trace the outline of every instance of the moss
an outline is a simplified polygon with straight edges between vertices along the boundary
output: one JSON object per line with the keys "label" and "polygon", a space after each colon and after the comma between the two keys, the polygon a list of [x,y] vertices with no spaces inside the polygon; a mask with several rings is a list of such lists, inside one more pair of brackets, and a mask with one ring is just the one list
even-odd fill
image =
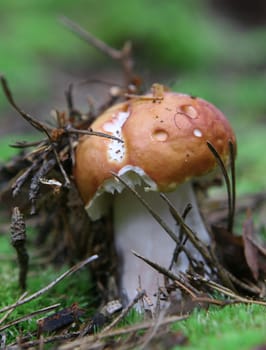
{"label": "moss", "polygon": [[195,310],[190,318],[174,325],[174,330],[180,330],[189,338],[189,346],[186,347],[186,350],[202,349],[231,350],[249,349],[253,346],[264,343],[266,341],[265,330],[266,325],[265,312],[265,307],[256,305],[233,305],[222,309],[213,307],[208,311],[200,310]]}

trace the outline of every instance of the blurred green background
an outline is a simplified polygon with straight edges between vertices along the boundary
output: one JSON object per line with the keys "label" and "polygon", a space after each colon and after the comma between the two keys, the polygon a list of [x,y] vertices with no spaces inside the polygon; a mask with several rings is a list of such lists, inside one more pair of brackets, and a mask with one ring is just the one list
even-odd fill
{"label": "blurred green background", "polygon": [[[118,65],[75,36],[60,23],[59,18],[63,15],[68,17],[110,45],[120,49],[126,40],[131,40],[133,44],[136,70],[143,78],[147,88],[154,82],[161,82],[177,91],[188,93],[202,97],[217,105],[228,117],[235,129],[238,139],[237,186],[238,194],[266,190],[266,158],[263,154],[266,147],[265,133],[266,117],[266,6],[259,0],[250,1],[180,0],[136,0],[132,1],[116,0],[75,0],[54,1],[50,0],[1,0],[0,9],[0,71],[7,78],[18,104],[28,112],[39,118],[48,119],[51,109],[65,109],[64,93],[69,83],[88,78],[97,78],[116,83],[121,81],[122,73]],[[2,92],[0,92],[0,112],[1,158],[5,159],[12,150],[5,146],[22,134],[32,131],[9,106]],[[87,95],[92,95],[96,102],[106,97],[107,90],[96,84],[83,86],[76,94],[78,107],[86,107]]]}

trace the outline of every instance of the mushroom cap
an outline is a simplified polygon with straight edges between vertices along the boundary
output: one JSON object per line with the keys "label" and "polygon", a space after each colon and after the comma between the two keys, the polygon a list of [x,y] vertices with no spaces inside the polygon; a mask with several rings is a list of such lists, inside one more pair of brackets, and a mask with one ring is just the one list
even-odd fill
{"label": "mushroom cap", "polygon": [[128,172],[134,172],[143,177],[152,190],[167,191],[172,191],[180,184],[193,177],[198,177],[210,172],[216,168],[216,161],[214,156],[207,146],[207,140],[213,145],[226,164],[230,152],[228,145],[229,140],[236,146],[236,140],[235,135],[228,121],[221,111],[210,103],[202,99],[179,93],[164,91],[161,98],[157,98],[150,94],[130,99],[125,102],[116,105],[108,109],[100,116],[94,122],[91,126],[92,130],[102,132],[119,138],[124,142],[119,142],[112,139],[95,136],[84,136],[80,138],[76,151],[76,163],[74,171],[74,177],[81,196],[86,205],[90,206],[92,200],[105,190],[113,193],[117,181],[112,177],[112,172],[121,175]]}

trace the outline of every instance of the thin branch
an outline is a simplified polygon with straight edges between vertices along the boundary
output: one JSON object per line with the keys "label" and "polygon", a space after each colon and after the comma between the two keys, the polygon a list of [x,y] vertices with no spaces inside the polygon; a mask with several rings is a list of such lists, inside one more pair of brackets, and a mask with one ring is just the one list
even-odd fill
{"label": "thin branch", "polygon": [[[178,246],[177,244],[173,253],[171,262],[170,263],[169,270],[172,270],[173,267],[175,262],[177,262],[179,255],[184,249],[185,247],[185,245],[188,239],[188,237],[186,234],[184,238],[184,231],[181,229],[179,229],[179,236],[180,242]],[[185,208],[182,215],[182,219],[185,220],[186,217],[192,208],[192,204],[188,203]]]}
{"label": "thin branch", "polygon": [[9,102],[14,109],[28,122],[36,129],[42,132],[43,132],[50,138],[49,132],[51,129],[47,126],[37,120],[24,111],[19,107],[18,106],[14,100],[13,96],[10,89],[9,88],[6,78],[2,75],[1,74],[0,78],[3,90]]}
{"label": "thin branch", "polygon": [[[16,307],[20,301],[24,299],[27,294],[27,292],[24,292],[18,299],[18,300],[14,305],[14,307],[9,309],[5,315],[0,319],[0,326],[9,316],[16,308]],[[3,330],[1,326],[0,331]]]}
{"label": "thin branch", "polygon": [[[102,338],[126,334],[140,330],[149,328],[153,326],[154,324],[154,320],[150,321],[137,324],[132,326],[126,327],[120,329],[116,329],[112,331],[108,332],[102,334],[102,333],[99,334],[100,338]],[[173,316],[165,317],[163,321],[162,319],[161,325],[165,325],[166,324],[184,320],[188,318],[190,316],[187,314],[180,316]]]}
{"label": "thin branch", "polygon": [[[1,327],[0,328],[0,332],[10,327],[18,324],[25,321],[30,319],[33,317],[42,313],[48,312],[53,310],[60,306],[60,303],[59,303],[46,307],[42,308],[26,315],[18,318],[8,323]],[[13,309],[12,309],[8,311],[13,311]]]}
{"label": "thin branch", "polygon": [[85,30],[75,22],[64,16],[61,16],[59,21],[75,34],[97,49],[101,52],[115,60],[121,60],[122,55],[120,50],[117,50],[109,46],[105,43],[96,37],[91,34],[91,33]]}
{"label": "thin branch", "polygon": [[45,287],[34,293],[28,297],[19,301],[19,302],[7,306],[1,309],[0,308],[0,313],[6,312],[7,311],[15,307],[17,307],[33,300],[37,298],[41,295],[45,293],[56,285],[68,276],[76,272],[82,268],[86,265],[92,262],[97,259],[98,259],[98,255],[94,255],[90,257],[79,263],[75,265],[57,278]]}
{"label": "thin branch", "polygon": [[77,84],[81,86],[87,84],[101,84],[112,87],[115,85],[117,87],[122,89],[123,88],[122,85],[115,82],[109,81],[103,79],[93,78],[87,78],[89,79],[85,79],[78,82]]}
{"label": "thin branch", "polygon": [[[96,335],[90,335],[80,339],[75,340],[71,342],[67,342],[56,348],[63,350],[71,350],[76,347],[85,346],[87,350],[91,349],[102,348],[103,345],[102,340],[110,337],[114,337],[118,336],[125,335],[150,328],[154,325],[154,321],[147,321],[134,325],[112,330],[108,332],[104,333],[100,333]],[[38,340],[31,341],[23,343],[23,348],[37,347],[38,345],[61,341],[71,339],[77,337],[81,332],[74,332],[72,333],[68,333],[66,334],[53,336]],[[162,320],[161,324],[162,326],[187,319],[190,315],[186,314],[181,316],[172,316],[166,317]]]}
{"label": "thin branch", "polygon": [[69,177],[66,172],[61,162],[60,157],[56,149],[53,144],[51,144],[52,146],[52,150],[53,152],[57,163],[65,181],[65,182],[64,186],[68,188],[70,187],[70,182],[71,184]]}
{"label": "thin branch", "polygon": [[174,241],[177,245],[178,244],[180,243],[178,238],[176,235],[170,228],[166,223],[150,206],[134,188],[128,185],[129,184],[120,177],[120,176],[113,172],[110,173],[117,179],[127,188],[135,195],[146,208],[154,218],[162,227],[166,232]]}
{"label": "thin branch", "polygon": [[15,102],[10,89],[9,88],[7,81],[4,76],[0,76],[1,83],[5,94],[9,102],[16,111],[28,122],[37,130],[46,134],[50,142],[54,155],[59,167],[62,174],[65,180],[65,185],[68,187],[70,183],[69,179],[62,165],[57,151],[51,137],[50,133],[53,129],[45,125],[29,115],[29,114],[23,111]]}
{"label": "thin branch", "polygon": [[[174,217],[177,222],[187,235],[192,243],[205,259],[209,263],[210,267],[214,266],[217,270],[217,272],[220,277],[232,290],[234,289],[233,285],[231,281],[231,274],[229,278],[229,273],[219,262],[216,256],[212,254],[204,243],[202,243],[192,230],[185,224],[183,220],[169,200],[164,194],[160,193],[161,198],[165,200],[169,207],[170,212]],[[176,244],[180,244],[179,239],[166,223],[149,205],[135,189],[130,186],[119,176],[112,171],[112,175],[117,179],[137,197],[140,201],[146,208],[154,218],[162,227],[166,232],[174,241]]]}
{"label": "thin branch", "polygon": [[209,264],[210,268],[217,269],[217,273],[220,277],[232,290],[234,289],[233,285],[229,276],[229,272],[221,265],[217,258],[213,253],[195,234],[190,228],[191,227],[187,226],[182,218],[178,213],[175,208],[169,200],[165,195],[161,193],[160,196],[165,200],[169,207],[171,213],[181,228],[186,234],[189,238],[191,242],[194,246],[201,254]]}
{"label": "thin branch", "polygon": [[132,70],[133,66],[133,61],[131,55],[132,48],[130,41],[126,42],[121,50],[114,49],[101,40],[94,36],[89,32],[85,30],[76,23],[72,21],[68,18],[62,15],[60,18],[61,23],[62,23],[75,34],[81,38],[111,59],[118,61],[120,61],[123,67],[125,75],[127,86],[132,82],[133,78]]}
{"label": "thin branch", "polygon": [[209,251],[207,247],[197,236],[189,227],[190,226],[186,225],[184,221],[177,211],[176,209],[169,200],[163,193],[160,193],[160,197],[166,202],[172,215],[181,228],[186,234],[191,242],[195,247],[201,254],[205,259],[205,260],[209,262],[211,261],[211,257]]}
{"label": "thin branch", "polygon": [[90,129],[91,130],[81,130],[70,127],[68,127],[67,130],[68,133],[72,134],[76,134],[87,135],[103,137],[105,138],[112,139],[121,143],[125,142],[119,138],[102,132],[94,131]]}
{"label": "thin branch", "polygon": [[[264,306],[266,306],[266,301],[260,300],[248,299],[250,298],[243,297],[237,294],[232,290],[219,284],[216,282],[202,278],[201,276],[197,276],[198,279],[201,279],[201,282],[205,283],[207,285],[211,288],[225,295],[235,299],[236,301],[247,304],[256,304]],[[193,276],[190,277],[193,278]]]}
{"label": "thin branch", "polygon": [[[40,339],[21,343],[14,343],[9,345],[10,349],[18,350],[25,349],[32,349],[34,348],[39,349],[43,349],[43,345],[55,342],[59,342],[65,340],[69,340],[78,336],[80,332],[72,332],[74,333],[69,333],[57,335],[49,337],[44,337],[46,338],[41,337]],[[67,342],[66,344],[72,344],[71,342]],[[74,349],[71,346],[70,349]]]}
{"label": "thin branch", "polygon": [[33,172],[37,167],[38,164],[34,163],[26,169],[16,180],[14,184],[13,184],[11,188],[12,188],[12,194],[14,198],[20,191],[24,184],[27,180],[28,178]]}
{"label": "thin branch", "polygon": [[134,251],[131,252],[137,257],[142,260],[158,272],[167,277],[175,282],[177,282],[176,285],[177,285],[186,292],[193,297],[196,297],[195,291],[192,291],[189,285],[188,287],[181,278],[165,268],[154,262],[144,257],[138,253]]}
{"label": "thin branch", "polygon": [[13,144],[9,144],[10,147],[16,148],[20,148],[35,147],[39,147],[43,145],[44,145],[47,140],[48,139],[44,139],[42,140],[30,142],[24,141],[17,141],[17,142]]}
{"label": "thin branch", "polygon": [[226,271],[227,271],[227,274],[230,279],[234,284],[239,286],[242,290],[243,289],[252,294],[255,294],[260,295],[262,291],[262,289],[257,286],[253,284],[249,284],[244,282],[240,280],[232,274],[230,272],[224,269]]}

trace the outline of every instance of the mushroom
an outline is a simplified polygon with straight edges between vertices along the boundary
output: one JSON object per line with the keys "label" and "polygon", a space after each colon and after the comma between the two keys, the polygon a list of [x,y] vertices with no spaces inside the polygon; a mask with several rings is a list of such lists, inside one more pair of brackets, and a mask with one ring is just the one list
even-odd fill
{"label": "mushroom", "polygon": [[[189,202],[192,208],[186,218],[187,225],[207,244],[210,240],[209,235],[201,216],[192,185],[192,179],[213,172],[216,167],[216,160],[206,144],[209,140],[226,164],[229,156],[228,145],[229,140],[236,146],[235,134],[225,116],[215,107],[205,100],[187,95],[163,90],[159,97],[153,94],[131,98],[108,109],[93,122],[92,129],[118,138],[122,141],[94,136],[85,136],[80,139],[76,151],[76,161],[74,176],[78,189],[91,219],[96,220],[107,210],[110,199],[113,205],[115,245],[119,259],[119,283],[121,296],[126,303],[136,296],[139,285],[146,290],[149,296],[153,296],[163,284],[163,276],[132,254],[132,250],[168,269],[170,265],[176,244],[164,231],[133,194],[111,174],[115,173],[131,186],[136,186],[141,195],[168,224],[172,230],[177,232],[176,223],[169,212],[167,205],[161,201],[156,191],[169,192],[167,195],[178,211],[182,211]],[[181,254],[174,267],[175,271],[184,270],[189,266],[185,254]],[[194,258],[201,258],[190,242],[187,247]]]}

